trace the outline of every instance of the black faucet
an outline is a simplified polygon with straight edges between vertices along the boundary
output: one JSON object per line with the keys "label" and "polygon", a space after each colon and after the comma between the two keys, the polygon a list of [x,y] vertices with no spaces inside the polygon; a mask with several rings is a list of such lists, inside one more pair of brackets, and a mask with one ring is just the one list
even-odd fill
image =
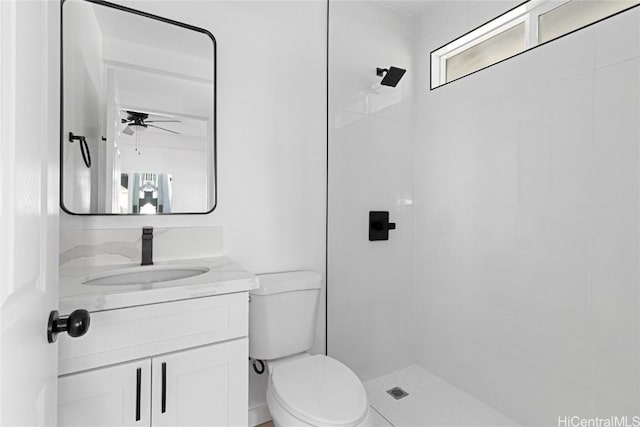
{"label": "black faucet", "polygon": [[149,265],[153,265],[153,227],[143,227],[142,236],[142,258],[141,265],[144,266]]}

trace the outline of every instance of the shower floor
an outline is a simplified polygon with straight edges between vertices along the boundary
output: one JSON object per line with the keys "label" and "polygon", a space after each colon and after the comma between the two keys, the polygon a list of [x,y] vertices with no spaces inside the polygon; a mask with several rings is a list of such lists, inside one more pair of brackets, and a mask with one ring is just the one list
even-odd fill
{"label": "shower floor", "polygon": [[[375,427],[424,427],[433,426],[478,427],[519,426],[518,423],[470,395],[458,389],[426,370],[416,365],[411,366],[365,382],[364,385],[371,405],[375,411]],[[397,386],[410,394],[399,400],[395,399],[386,391]]]}

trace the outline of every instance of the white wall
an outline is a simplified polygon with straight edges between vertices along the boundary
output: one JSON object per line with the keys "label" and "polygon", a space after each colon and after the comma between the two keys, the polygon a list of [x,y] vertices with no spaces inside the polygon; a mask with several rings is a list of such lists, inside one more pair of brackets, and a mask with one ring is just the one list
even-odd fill
{"label": "white wall", "polygon": [[[412,207],[407,204],[413,193],[412,126],[411,106],[414,89],[412,81],[413,68],[409,35],[412,29],[410,20],[402,15],[372,2],[346,1],[330,1],[329,53],[330,75],[329,171],[328,316],[328,353],[352,368],[363,380],[375,377],[407,365],[411,359],[411,332],[412,310],[410,294],[412,281],[413,227]],[[370,210],[390,210],[390,219],[398,225],[388,241],[369,242],[368,237],[368,218]],[[396,88],[380,87],[381,78],[376,76],[376,66],[385,68],[392,65],[409,70]]]}
{"label": "white wall", "polygon": [[468,2],[445,3],[424,19],[421,26],[422,37],[415,45],[417,101],[415,150],[416,232],[415,261],[416,358],[426,368],[526,425],[557,425],[558,415],[605,416],[640,414],[640,342],[639,229],[638,225],[640,110],[640,12],[636,9],[429,92],[429,52],[513,6],[513,2]]}
{"label": "white wall", "polygon": [[[220,226],[224,227],[224,246],[226,255],[248,270],[258,273],[310,268],[324,273],[325,263],[326,121],[326,3],[320,1],[300,2],[267,2],[133,1],[126,5],[207,29],[217,38],[218,70],[218,208],[210,215],[142,217],[94,217],[61,216],[61,232],[72,229],[141,227],[147,225],[159,227]],[[324,351],[324,313],[321,309],[314,351]]]}

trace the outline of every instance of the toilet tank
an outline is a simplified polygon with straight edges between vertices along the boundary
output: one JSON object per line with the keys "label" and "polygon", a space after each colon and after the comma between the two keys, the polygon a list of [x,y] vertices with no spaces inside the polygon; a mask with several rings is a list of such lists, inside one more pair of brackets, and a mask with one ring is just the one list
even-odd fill
{"label": "toilet tank", "polygon": [[318,272],[308,271],[295,271],[290,272],[258,275],[260,287],[250,291],[251,300],[249,306],[249,356],[255,359],[266,360],[271,360],[292,355],[306,351],[311,347],[314,340],[319,296],[321,285],[321,276]]}

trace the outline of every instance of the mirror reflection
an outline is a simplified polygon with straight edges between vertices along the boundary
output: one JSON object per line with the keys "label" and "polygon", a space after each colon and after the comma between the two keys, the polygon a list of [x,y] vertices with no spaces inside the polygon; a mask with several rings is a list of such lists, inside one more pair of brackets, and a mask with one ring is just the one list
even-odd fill
{"label": "mirror reflection", "polygon": [[215,40],[205,30],[106,3],[81,0],[66,0],[62,7],[62,94],[63,104],[61,154],[61,201],[64,211],[75,214],[144,214],[207,213],[215,207]]}

